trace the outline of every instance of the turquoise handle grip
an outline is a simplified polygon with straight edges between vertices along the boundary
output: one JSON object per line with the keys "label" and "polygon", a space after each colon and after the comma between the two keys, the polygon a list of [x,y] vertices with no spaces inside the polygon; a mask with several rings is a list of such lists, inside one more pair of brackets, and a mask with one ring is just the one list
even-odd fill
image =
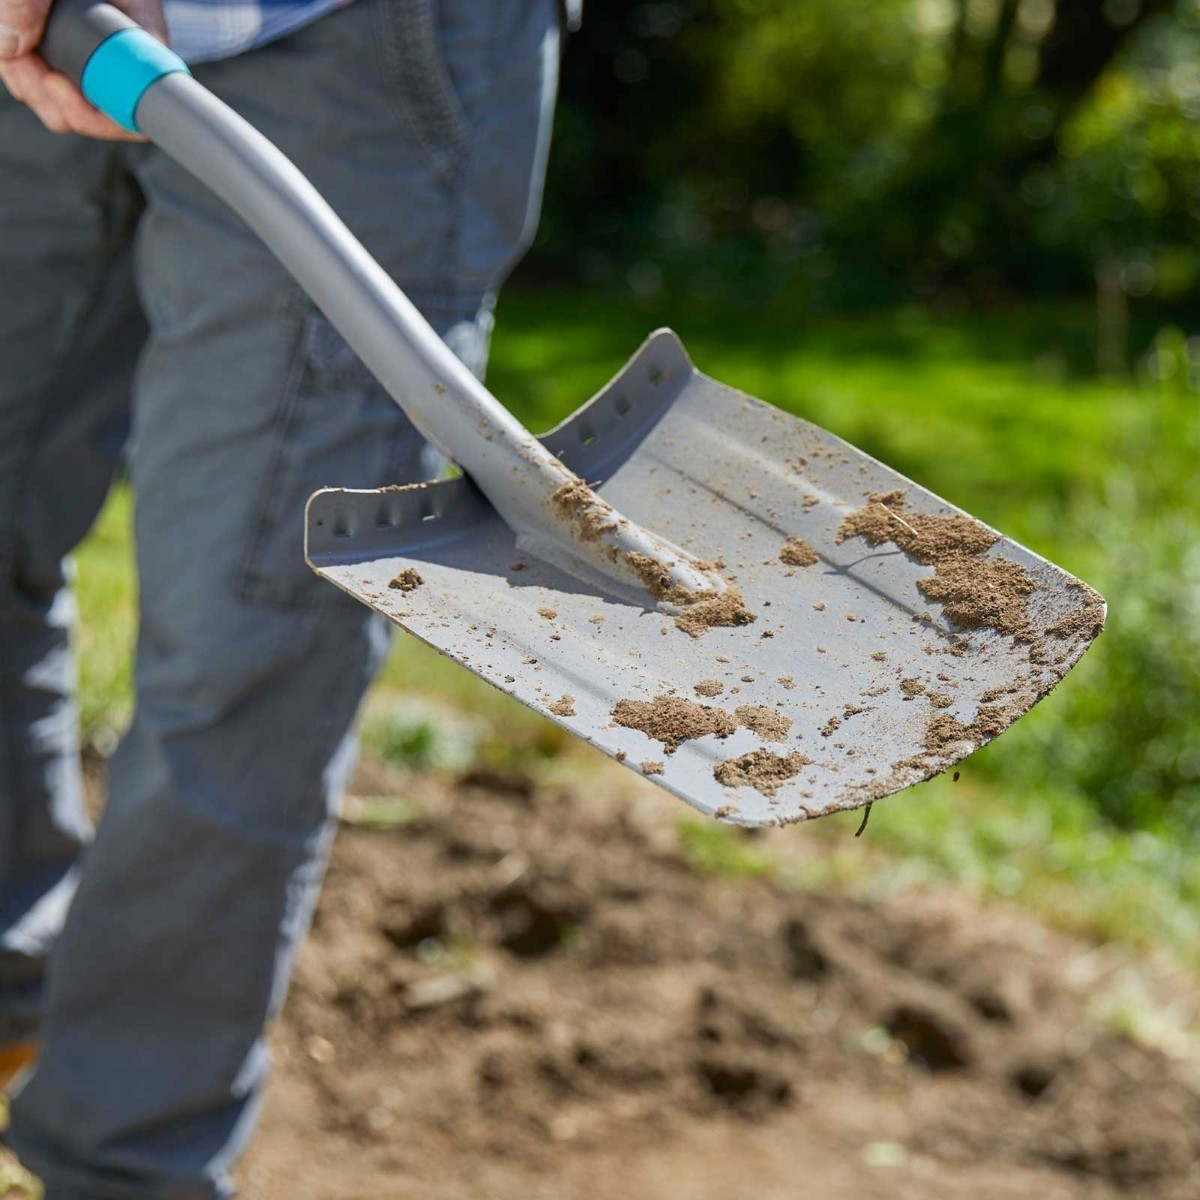
{"label": "turquoise handle grip", "polygon": [[157,81],[167,75],[180,72],[190,74],[187,63],[143,29],[126,29],[108,36],[93,52],[82,73],[81,86],[84,95],[94,106],[131,132],[140,132],[136,123],[136,111],[142,96]]}

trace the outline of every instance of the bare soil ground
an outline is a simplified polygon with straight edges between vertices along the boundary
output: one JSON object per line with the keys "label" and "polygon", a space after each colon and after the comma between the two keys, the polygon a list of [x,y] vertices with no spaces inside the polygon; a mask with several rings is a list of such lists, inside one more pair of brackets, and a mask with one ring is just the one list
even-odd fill
{"label": "bare soil ground", "polygon": [[725,879],[693,869],[679,851],[671,803],[477,775],[454,787],[417,783],[420,816],[400,829],[342,829],[318,915],[275,1039],[277,1069],[260,1136],[239,1173],[248,1200],[544,1200],[929,1199],[1194,1200],[1200,1196],[1200,1095],[1186,1063],[1122,1037],[1089,1015],[1096,951],[1010,909],[982,906],[959,893],[907,894],[874,904],[840,895],[791,892],[766,879]]}

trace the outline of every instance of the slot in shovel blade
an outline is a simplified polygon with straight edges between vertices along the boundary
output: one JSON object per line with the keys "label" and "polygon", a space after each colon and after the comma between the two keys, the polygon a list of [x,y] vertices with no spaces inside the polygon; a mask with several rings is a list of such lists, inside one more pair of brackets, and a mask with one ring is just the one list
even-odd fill
{"label": "slot in shovel blade", "polygon": [[[672,332],[656,332],[606,389],[542,440],[620,511],[703,559],[719,559],[756,619],[749,625],[711,628],[694,638],[647,597],[619,596],[590,586],[521,550],[515,535],[466,478],[380,491],[323,490],[308,503],[307,553],[316,572],[488,681],[714,818],[745,825],[781,824],[860,806],[949,768],[1026,713],[1076,663],[1104,624],[1104,602],[1091,588],[831,434],[698,373]],[[929,517],[965,518],[971,531],[966,547],[917,542]],[[895,540],[876,541],[854,528],[878,529],[895,524]],[[792,547],[795,538],[813,550],[816,561]]]}

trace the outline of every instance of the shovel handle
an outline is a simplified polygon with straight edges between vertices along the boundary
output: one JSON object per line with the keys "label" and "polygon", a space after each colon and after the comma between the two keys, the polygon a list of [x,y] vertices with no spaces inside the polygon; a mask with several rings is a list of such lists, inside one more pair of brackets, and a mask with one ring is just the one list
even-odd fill
{"label": "shovel handle", "polygon": [[126,127],[143,134],[224,200],[255,231],[344,336],[422,433],[472,474],[482,486],[490,474],[479,431],[482,425],[528,453],[536,463],[546,452],[472,376],[289,159],[239,115],[192,78],[184,61],[111,5],[98,0],[56,0],[40,52],[49,64],[77,81],[89,102]]}
{"label": "shovel handle", "polygon": [[40,52],[49,64],[79,82],[87,99],[113,119],[142,134],[225,201],[262,240],[329,319],[423,436],[462,467],[521,540],[552,555],[561,551],[591,574],[642,586],[631,563],[648,556],[661,563],[676,586],[692,592],[718,586],[674,547],[620,517],[603,501],[587,491],[584,505],[609,532],[600,540],[586,533],[585,521],[566,521],[555,499],[565,485],[580,486],[577,478],[503,407],[453,353],[294,164],[264,136],[193,78],[182,60],[118,10],[100,0],[56,0]]}

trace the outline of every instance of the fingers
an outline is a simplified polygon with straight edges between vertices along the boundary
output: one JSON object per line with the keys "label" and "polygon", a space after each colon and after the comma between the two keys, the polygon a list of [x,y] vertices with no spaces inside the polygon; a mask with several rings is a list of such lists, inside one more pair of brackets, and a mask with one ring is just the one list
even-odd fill
{"label": "fingers", "polygon": [[[53,70],[34,52],[41,39],[51,0],[0,0],[0,79],[15,98],[27,104],[50,131],[57,133],[74,133],[100,139],[137,141],[146,140],[123,128],[95,109],[65,76]],[[167,36],[162,0],[115,0],[116,6],[165,43]]]}
{"label": "fingers", "polygon": [[13,96],[28,105],[50,132],[58,133],[74,133],[107,140],[144,140],[113,122],[88,103],[73,84],[63,75],[52,70],[35,54],[12,62],[0,63],[0,78]]}
{"label": "fingers", "polygon": [[50,6],[50,0],[0,0],[0,61],[15,59],[31,52],[40,41]]}

